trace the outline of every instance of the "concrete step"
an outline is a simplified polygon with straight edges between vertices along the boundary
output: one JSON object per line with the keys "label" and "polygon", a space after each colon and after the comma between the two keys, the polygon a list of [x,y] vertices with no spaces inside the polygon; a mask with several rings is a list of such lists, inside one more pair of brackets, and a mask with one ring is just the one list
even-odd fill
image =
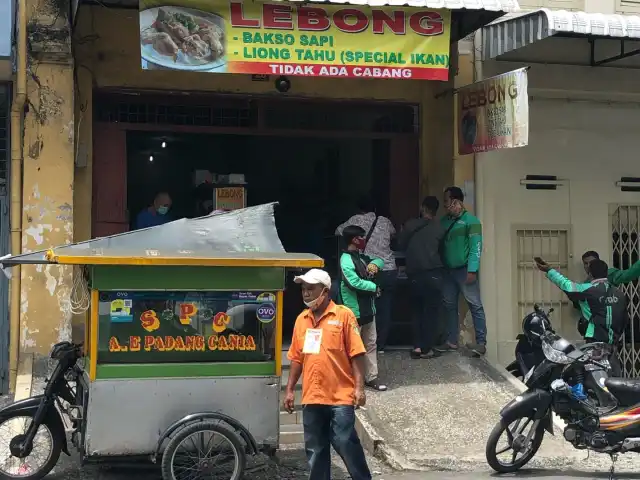
{"label": "concrete step", "polygon": [[[283,411],[281,405],[280,422],[280,446],[291,445],[298,445],[304,443],[304,437],[302,421],[301,402],[301,380],[299,380],[295,389],[295,400],[296,410],[291,414]],[[281,395],[281,399],[284,399],[284,392],[289,379],[290,363],[287,357],[287,349],[283,349],[282,356]]]}
{"label": "concrete step", "polygon": [[286,368],[288,369],[290,365],[290,360],[287,358],[288,348],[282,351],[282,363],[283,369]]}
{"label": "concrete step", "polygon": [[298,425],[302,426],[302,411],[297,410],[290,414],[288,412],[280,411],[280,426],[291,425]]}
{"label": "concrete step", "polygon": [[281,425],[280,430],[280,445],[284,445],[299,444],[304,443],[304,434],[302,425]]}
{"label": "concrete step", "polygon": [[[297,409],[301,408],[302,392],[300,389],[296,389],[295,392],[294,400],[296,408]],[[284,412],[283,405],[282,407],[282,403],[284,400],[284,390],[283,390],[280,397],[281,399],[281,403],[280,408],[281,412]]]}
{"label": "concrete step", "polygon": [[[289,380],[289,374],[290,372],[288,368],[287,369],[283,368],[281,376],[281,385],[282,391],[284,391]],[[302,376],[301,376],[296,385],[295,389],[297,390],[301,390],[302,386]]]}

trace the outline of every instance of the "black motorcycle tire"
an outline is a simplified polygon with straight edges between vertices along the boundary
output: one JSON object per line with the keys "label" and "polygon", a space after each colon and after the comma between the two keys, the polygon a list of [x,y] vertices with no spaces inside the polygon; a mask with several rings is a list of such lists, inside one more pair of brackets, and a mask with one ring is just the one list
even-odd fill
{"label": "black motorcycle tire", "polygon": [[164,450],[161,464],[162,480],[174,480],[172,464],[175,452],[183,441],[191,435],[199,431],[204,430],[214,431],[226,439],[232,446],[237,457],[238,470],[229,480],[239,480],[243,478],[244,473],[246,466],[246,454],[244,445],[238,434],[233,431],[228,427],[221,425],[219,421],[205,421],[191,424],[180,430],[169,442]]}
{"label": "black motorcycle tire", "polygon": [[544,427],[539,424],[532,440],[532,447],[528,453],[518,460],[512,465],[504,465],[500,463],[497,457],[496,452],[497,445],[500,438],[505,431],[512,422],[507,422],[502,420],[495,425],[488,438],[486,446],[486,458],[490,467],[498,473],[512,473],[518,471],[523,467],[535,456],[541,445],[544,437]]}
{"label": "black motorcycle tire", "polygon": [[[0,473],[0,480],[22,479],[25,480],[38,480],[46,477],[57,464],[62,450],[63,440],[61,439],[53,432],[57,431],[45,422],[42,425],[48,429],[52,440],[52,444],[50,457],[40,470],[29,476],[21,475],[16,476],[2,473]],[[6,417],[3,418],[2,423],[9,421],[13,418],[20,417],[24,417],[28,416],[21,413]]]}

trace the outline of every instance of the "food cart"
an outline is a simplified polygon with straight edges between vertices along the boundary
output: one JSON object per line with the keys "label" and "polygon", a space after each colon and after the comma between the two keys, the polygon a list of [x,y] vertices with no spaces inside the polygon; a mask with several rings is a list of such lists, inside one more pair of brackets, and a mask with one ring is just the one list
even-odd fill
{"label": "food cart", "polygon": [[[164,480],[211,478],[234,480],[242,478],[247,454],[273,453],[279,444],[279,400],[282,354],[282,311],[285,269],[323,266],[323,259],[312,255],[285,253],[277,237],[271,204],[193,220],[181,220],[157,227],[3,260],[5,266],[21,263],[44,263],[81,266],[91,300],[86,315],[84,354],[75,367],[79,346],[65,342],[56,346],[51,355],[63,367],[54,373],[44,394],[0,410],[0,424],[16,411],[33,420],[32,436],[27,431],[12,441],[11,454],[28,465],[27,437],[36,438],[44,426],[54,441],[60,426],[50,412],[36,422],[37,409],[57,398],[64,401],[63,410],[74,426],[72,438],[84,461],[114,461],[147,459],[161,464]],[[40,478],[44,467],[52,468],[61,450],[66,452],[66,438],[51,465],[32,466],[20,478]],[[216,476],[217,460],[226,462],[225,471]],[[71,383],[65,394],[65,379]]]}

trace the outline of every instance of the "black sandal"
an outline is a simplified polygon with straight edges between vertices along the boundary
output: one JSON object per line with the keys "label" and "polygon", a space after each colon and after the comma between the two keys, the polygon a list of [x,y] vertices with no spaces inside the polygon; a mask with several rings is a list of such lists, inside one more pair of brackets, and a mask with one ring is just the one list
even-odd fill
{"label": "black sandal", "polygon": [[379,383],[377,379],[369,382],[365,382],[365,386],[371,389],[378,391],[387,391],[388,387],[386,385]]}
{"label": "black sandal", "polygon": [[421,351],[419,352],[415,350],[411,350],[410,353],[410,358],[413,359],[420,359],[422,355],[423,355]]}
{"label": "black sandal", "polygon": [[424,359],[432,359],[441,356],[440,352],[436,351],[438,350],[431,349],[426,353],[422,353],[419,358]]}

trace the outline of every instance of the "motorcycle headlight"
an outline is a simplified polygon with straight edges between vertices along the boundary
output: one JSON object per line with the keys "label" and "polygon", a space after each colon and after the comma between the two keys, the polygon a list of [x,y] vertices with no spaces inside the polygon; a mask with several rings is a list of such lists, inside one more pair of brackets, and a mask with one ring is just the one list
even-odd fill
{"label": "motorcycle headlight", "polygon": [[566,365],[571,363],[574,361],[564,353],[555,349],[548,343],[543,341],[542,346],[543,353],[546,359],[553,363],[558,364]]}

